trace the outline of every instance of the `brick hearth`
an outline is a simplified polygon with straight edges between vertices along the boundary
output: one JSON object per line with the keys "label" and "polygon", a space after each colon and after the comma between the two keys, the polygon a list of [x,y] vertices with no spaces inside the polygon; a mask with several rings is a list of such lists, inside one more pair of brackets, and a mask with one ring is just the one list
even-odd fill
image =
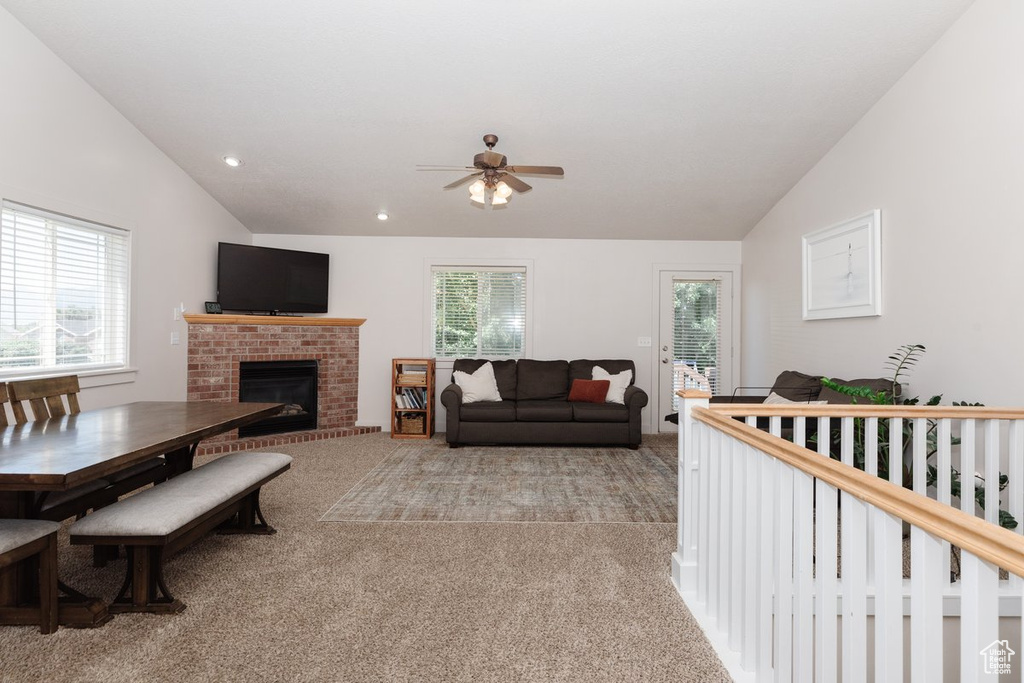
{"label": "brick hearth", "polygon": [[356,427],[358,396],[359,329],[364,319],[310,318],[270,316],[187,315],[188,329],[188,400],[238,401],[239,363],[252,361],[315,360],[319,361],[318,380],[318,429],[267,435],[239,439],[236,431],[202,441],[199,454],[221,453],[376,432],[380,431],[380,427]]}

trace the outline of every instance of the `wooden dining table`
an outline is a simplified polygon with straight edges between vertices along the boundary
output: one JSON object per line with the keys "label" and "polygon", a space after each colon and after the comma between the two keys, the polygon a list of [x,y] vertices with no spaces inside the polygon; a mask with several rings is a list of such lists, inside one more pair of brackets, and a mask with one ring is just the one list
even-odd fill
{"label": "wooden dining table", "polygon": [[[239,403],[192,401],[139,402],[86,411],[73,415],[0,428],[0,517],[22,518],[31,516],[40,492],[64,491],[105,477],[159,455],[165,456],[171,471],[176,473],[191,469],[196,446],[201,440],[230,431],[278,413],[284,406],[278,403]],[[32,585],[14,567],[0,574],[0,623],[31,623],[31,613],[19,607]],[[66,596],[60,603],[59,620],[62,625],[95,626],[109,620],[105,602],[82,595],[62,585]]]}

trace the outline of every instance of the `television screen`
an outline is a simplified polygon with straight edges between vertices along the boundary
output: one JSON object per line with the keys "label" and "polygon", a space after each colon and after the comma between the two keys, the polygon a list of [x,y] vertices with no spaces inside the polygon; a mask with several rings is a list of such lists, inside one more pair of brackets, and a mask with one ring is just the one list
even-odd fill
{"label": "television screen", "polygon": [[324,313],[328,310],[329,254],[324,254],[220,242],[218,252],[218,300],[224,310],[257,312]]}

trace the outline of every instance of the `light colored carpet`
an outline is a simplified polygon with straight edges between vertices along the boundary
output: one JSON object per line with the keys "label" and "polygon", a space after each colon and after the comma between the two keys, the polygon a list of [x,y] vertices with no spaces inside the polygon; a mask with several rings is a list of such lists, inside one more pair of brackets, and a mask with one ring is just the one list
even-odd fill
{"label": "light colored carpet", "polygon": [[676,461],[673,449],[644,446],[635,451],[625,448],[565,448],[465,447],[450,449],[437,442],[400,446],[338,501],[320,521],[549,522],[675,523],[677,515]]}
{"label": "light colored carpet", "polygon": [[[169,560],[165,574],[170,589],[189,606],[179,615],[119,615],[103,628],[87,630],[62,629],[48,637],[29,627],[0,627],[0,681],[9,682],[305,682],[422,681],[426,682],[595,681],[721,681],[729,678],[669,581],[670,555],[675,546],[675,527],[668,524],[318,523],[320,516],[345,492],[396,449],[397,442],[377,434],[280,447],[295,457],[292,470],[268,484],[261,499],[269,521],[279,530],[275,536],[209,536]],[[90,567],[90,548],[65,545],[61,547],[61,576],[89,593],[112,599],[123,577],[123,559],[101,570]]]}

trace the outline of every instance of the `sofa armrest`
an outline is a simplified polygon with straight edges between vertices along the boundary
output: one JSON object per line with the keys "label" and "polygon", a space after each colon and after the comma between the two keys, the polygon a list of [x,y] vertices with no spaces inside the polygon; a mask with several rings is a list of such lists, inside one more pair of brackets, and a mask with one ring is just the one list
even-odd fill
{"label": "sofa armrest", "polygon": [[710,403],[715,404],[762,404],[767,397],[763,396],[731,395],[718,395],[710,397]]}
{"label": "sofa armrest", "polygon": [[642,410],[648,403],[649,398],[646,392],[642,389],[634,385],[630,385],[624,392],[624,404],[627,406],[629,415],[628,440],[628,445],[634,449],[638,448],[641,442],[642,436],[642,421],[641,416]]}
{"label": "sofa armrest", "polygon": [[642,389],[634,385],[630,385],[625,389],[624,396],[624,402],[631,410],[636,409],[641,409],[647,405],[649,398],[646,392]]}
{"label": "sofa armrest", "polygon": [[446,410],[446,442],[453,443],[457,441],[459,436],[460,412],[463,396],[462,388],[453,382],[444,388],[440,395],[440,399]]}

